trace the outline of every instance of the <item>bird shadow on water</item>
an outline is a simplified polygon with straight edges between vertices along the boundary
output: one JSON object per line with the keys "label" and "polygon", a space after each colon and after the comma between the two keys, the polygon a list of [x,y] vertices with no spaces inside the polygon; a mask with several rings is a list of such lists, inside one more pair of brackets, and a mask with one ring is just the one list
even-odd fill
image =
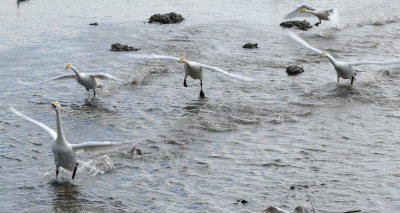
{"label": "bird shadow on water", "polygon": [[49,183],[54,193],[53,202],[52,201],[54,211],[57,212],[59,211],[64,212],[64,211],[69,212],[79,212],[79,211],[81,204],[80,200],[78,197],[80,193],[78,186],[69,180],[61,179],[52,179]]}
{"label": "bird shadow on water", "polygon": [[201,112],[201,111],[206,109],[207,99],[208,98],[197,98],[199,99],[191,100],[182,108],[188,113],[191,114],[197,114]]}

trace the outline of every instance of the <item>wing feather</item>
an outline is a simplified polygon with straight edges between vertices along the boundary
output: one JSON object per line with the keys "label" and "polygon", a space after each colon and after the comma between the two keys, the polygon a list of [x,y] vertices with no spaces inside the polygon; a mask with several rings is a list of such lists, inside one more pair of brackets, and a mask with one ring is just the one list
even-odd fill
{"label": "wing feather", "polygon": [[64,74],[59,76],[53,77],[42,81],[36,82],[26,82],[18,80],[18,83],[26,85],[36,85],[44,83],[55,80],[63,80],[61,79],[71,78],[75,77],[75,74],[73,73],[67,73],[69,74]]}
{"label": "wing feather", "polygon": [[122,79],[115,77],[109,74],[103,73],[86,73],[89,75],[96,78],[105,79],[109,79],[121,82],[123,81]]}
{"label": "wing feather", "polygon": [[24,118],[24,119],[29,121],[45,130],[50,136],[53,140],[56,140],[57,136],[57,134],[54,130],[42,123],[29,117],[22,113],[16,110],[15,108],[11,107],[10,106],[10,110],[15,114],[20,117]]}
{"label": "wing feather", "polygon": [[180,62],[180,59],[176,57],[171,56],[155,55],[157,54],[148,55],[130,54],[125,54],[125,57],[132,58],[132,59],[147,60],[170,60],[178,62]]}
{"label": "wing feather", "polygon": [[363,61],[355,62],[347,63],[351,66],[366,65],[379,65],[383,66],[395,64],[400,64],[400,59],[392,59],[394,60],[382,61],[383,62],[375,61]]}
{"label": "wing feather", "polygon": [[294,40],[303,46],[321,55],[322,53],[322,51],[316,48],[315,48],[310,45],[305,41],[298,36],[298,35],[291,31],[288,31],[289,36]]}
{"label": "wing feather", "polygon": [[233,78],[245,81],[254,81],[255,79],[249,77],[245,77],[237,75],[230,73],[227,72],[223,70],[216,67],[211,66],[207,65],[201,64],[201,67],[206,69],[218,72]]}
{"label": "wing feather", "polygon": [[108,142],[110,141],[99,142],[89,141],[91,142],[86,142],[78,144],[71,144],[72,148],[75,152],[102,152],[111,151],[120,148],[125,145],[131,145],[139,143],[137,142]]}
{"label": "wing feather", "polygon": [[316,16],[310,13],[305,12],[301,12],[302,9],[305,8],[309,10],[315,11],[316,9],[310,6],[304,5],[303,5],[299,7],[285,16],[284,19],[292,19],[298,17],[314,17]]}

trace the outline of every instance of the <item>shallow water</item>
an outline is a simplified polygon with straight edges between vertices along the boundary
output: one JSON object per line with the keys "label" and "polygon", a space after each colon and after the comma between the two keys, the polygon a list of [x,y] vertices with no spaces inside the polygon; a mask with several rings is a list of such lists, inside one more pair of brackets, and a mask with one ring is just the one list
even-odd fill
{"label": "shallow water", "polygon": [[[295,44],[279,26],[282,17],[303,2],[259,1],[106,1],[69,1],[31,0],[26,2],[4,1],[0,2],[0,100],[0,209],[5,212],[80,211],[155,212],[259,212],[271,205],[293,210],[298,205],[311,209],[308,193],[317,212],[341,212],[355,210],[366,212],[400,212],[399,113],[400,67],[360,66],[354,88],[346,79],[336,86],[336,75],[330,62]],[[309,1],[310,5],[322,8],[337,7],[344,27],[340,30],[331,27],[328,22],[304,32],[295,31],[313,46],[328,51],[339,60],[349,61],[370,60],[385,60],[400,57],[400,6],[397,1],[340,1]],[[71,144],[86,141],[139,141],[137,147],[145,153],[141,156],[130,153],[130,148],[110,153],[92,154],[79,154],[80,165],[75,181],[70,181],[71,173],[61,170],[62,180],[56,181],[50,138],[44,131],[10,113],[10,105],[55,129],[55,114],[49,103],[56,100],[62,103],[62,118],[64,131]],[[218,67],[236,74],[255,77],[258,81],[250,83],[233,80],[216,73],[204,71],[204,91],[207,99],[199,100],[199,82],[188,78],[188,88],[183,87],[183,65],[170,61],[137,61],[126,58],[123,53],[109,52],[110,45],[117,42],[141,48],[138,54],[156,54],[183,57]],[[18,85],[17,80],[35,81],[65,73],[64,67],[70,62],[83,72],[104,72],[125,79],[123,84],[101,80],[103,86],[96,100],[74,81],[64,80],[33,86]],[[151,14],[176,11],[185,17],[185,21],[176,25],[145,24]],[[291,65],[302,65],[306,71],[297,77],[286,76],[285,68]],[[259,49],[248,50],[241,47],[246,42],[258,42]],[[246,199],[248,204],[233,204],[239,199]],[[295,185],[307,185],[307,192],[301,187],[291,190]],[[92,22],[98,22],[99,26],[88,26]]]}

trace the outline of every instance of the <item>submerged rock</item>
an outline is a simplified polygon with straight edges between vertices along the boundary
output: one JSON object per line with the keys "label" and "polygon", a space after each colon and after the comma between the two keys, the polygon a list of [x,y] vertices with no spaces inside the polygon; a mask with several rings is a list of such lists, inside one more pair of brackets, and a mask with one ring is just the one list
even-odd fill
{"label": "submerged rock", "polygon": [[171,13],[161,14],[156,14],[150,17],[148,22],[150,23],[157,22],[161,24],[172,24],[181,22],[184,20],[183,16],[174,12],[169,12]]}
{"label": "submerged rock", "polygon": [[296,27],[301,30],[307,30],[311,28],[312,28],[312,26],[309,22],[305,20],[301,21],[295,20],[291,20],[293,21],[286,21],[281,23],[280,26],[282,26],[284,28],[291,28],[295,26]]}
{"label": "submerged rock", "polygon": [[247,204],[249,202],[244,199],[239,199],[237,200],[236,201],[234,204],[241,204],[239,203],[243,204]]}
{"label": "submerged rock", "polygon": [[88,25],[96,26],[99,24],[96,22],[93,23],[91,23]]}
{"label": "submerged rock", "polygon": [[304,70],[302,67],[296,66],[289,66],[291,67],[287,67],[286,71],[288,74],[289,75],[296,75],[301,73],[305,71]]}
{"label": "submerged rock", "polygon": [[111,47],[110,51],[136,51],[140,50],[140,48],[136,48],[131,46],[125,45],[123,45],[119,43],[114,43],[116,44],[112,44]]}
{"label": "submerged rock", "polygon": [[247,43],[241,47],[251,49],[255,48],[258,48],[258,43]]}

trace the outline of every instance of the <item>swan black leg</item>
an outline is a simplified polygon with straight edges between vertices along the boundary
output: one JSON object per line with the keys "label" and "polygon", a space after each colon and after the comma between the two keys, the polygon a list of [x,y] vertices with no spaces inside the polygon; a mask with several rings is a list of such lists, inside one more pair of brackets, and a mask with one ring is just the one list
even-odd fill
{"label": "swan black leg", "polygon": [[72,179],[74,179],[77,169],[78,163],[76,163],[72,176]]}
{"label": "swan black leg", "polygon": [[351,79],[351,86],[353,86],[353,83],[355,78],[353,76]]}
{"label": "swan black leg", "polygon": [[56,180],[57,178],[59,173],[59,169],[57,167],[56,169]]}
{"label": "swan black leg", "polygon": [[202,89],[202,80],[200,79],[201,90],[200,93],[200,98],[204,99],[205,97],[204,93]]}
{"label": "swan black leg", "polygon": [[183,85],[185,86],[183,87],[187,87],[186,78],[187,77],[185,77]]}

